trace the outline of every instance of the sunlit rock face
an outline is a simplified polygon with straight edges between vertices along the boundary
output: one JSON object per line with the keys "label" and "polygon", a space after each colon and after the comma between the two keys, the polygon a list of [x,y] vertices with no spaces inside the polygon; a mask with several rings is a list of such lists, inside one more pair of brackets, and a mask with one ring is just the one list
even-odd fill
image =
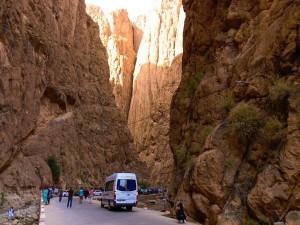
{"label": "sunlit rock face", "polygon": [[117,10],[112,12],[106,16],[98,6],[87,5],[87,12],[99,26],[99,31],[100,37],[107,51],[109,67],[110,69],[110,82],[112,86],[116,104],[121,111],[125,119],[127,119],[129,110],[132,88],[132,78],[136,56],[134,45],[133,25],[129,18],[126,10]]}
{"label": "sunlit rock face", "polygon": [[103,186],[105,176],[118,171],[135,171],[138,167],[132,137],[126,127],[126,123],[115,104],[112,90],[109,81],[109,70],[106,51],[99,38],[99,27],[86,14],[84,0],[62,1],[23,1],[0,1],[0,118],[1,122],[0,135],[0,203],[1,208],[9,206],[19,207],[30,204],[39,198],[37,192],[39,185],[53,185],[51,171],[46,162],[49,156],[54,155],[61,167],[61,178],[58,185],[77,188],[81,185],[86,188]]}
{"label": "sunlit rock face", "polygon": [[[300,101],[299,91],[300,81],[300,38],[299,34],[300,6],[299,1],[281,1],[277,0],[261,1],[208,1],[187,0],[183,2],[186,15],[184,30],[183,71],[181,83],[172,100],[170,130],[170,143],[175,159],[175,168],[170,196],[174,202],[182,201],[189,215],[207,225],[226,225],[274,223],[280,220],[289,224],[299,223],[300,194]],[[266,118],[276,118],[286,129],[278,127],[272,131],[266,129],[266,119],[260,119],[261,127],[247,142],[241,141],[240,136],[249,130],[249,123],[245,123],[239,133],[234,133],[232,122],[228,118],[242,105],[255,108]],[[266,136],[272,134],[278,134],[278,131],[286,132],[286,138],[281,138],[276,143],[269,141],[275,136]],[[243,118],[249,119],[246,113]]]}
{"label": "sunlit rock face", "polygon": [[153,185],[166,186],[169,182],[173,164],[173,159],[169,144],[169,110],[172,96],[180,81],[181,71],[182,36],[184,17],[181,1],[161,1],[161,6],[147,15],[144,27],[143,37],[139,46],[133,79],[133,88],[128,121],[129,128],[134,138],[136,147],[139,152],[139,156],[147,165],[147,170],[149,174],[148,182]]}
{"label": "sunlit rock face", "polygon": [[100,8],[93,6],[88,6],[87,11],[95,21],[99,24],[100,30],[100,37],[107,49],[109,59],[110,73],[110,80],[113,87],[117,105],[123,112],[128,121],[128,125],[134,138],[135,145],[138,150],[140,159],[148,165],[145,170],[149,176],[147,182],[151,185],[156,185],[167,186],[170,180],[173,162],[173,157],[169,145],[169,110],[172,96],[179,84],[181,76],[182,36],[185,15],[183,11],[182,4],[180,0],[172,1],[160,1],[159,7],[152,10],[146,15],[139,16],[136,20],[130,23],[126,11],[122,10],[115,11],[108,15],[104,15]]}

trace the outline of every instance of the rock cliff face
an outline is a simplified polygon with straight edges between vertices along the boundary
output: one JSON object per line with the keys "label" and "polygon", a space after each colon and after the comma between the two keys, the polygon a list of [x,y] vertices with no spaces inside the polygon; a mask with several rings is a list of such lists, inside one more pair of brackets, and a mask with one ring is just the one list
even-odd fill
{"label": "rock cliff face", "polygon": [[148,15],[140,15],[134,23],[129,23],[127,12],[123,10],[119,10],[108,15],[106,20],[104,13],[98,7],[88,6],[87,11],[95,21],[99,24],[100,30],[100,37],[106,47],[109,58],[110,72],[110,80],[113,87],[117,105],[119,106],[128,120],[128,124],[131,132],[134,138],[136,149],[138,149],[140,159],[148,165],[145,169],[149,176],[148,183],[151,185],[161,185],[165,186],[170,180],[173,162],[172,153],[169,146],[169,110],[172,96],[179,84],[181,75],[182,34],[185,15],[183,11],[181,0],[172,1],[162,0],[159,8],[150,11]]}
{"label": "rock cliff face", "polygon": [[116,104],[123,114],[126,119],[128,118],[130,103],[132,92],[132,76],[136,59],[134,44],[133,26],[131,21],[129,20],[127,11],[123,9],[112,12],[110,15],[106,16],[99,7],[88,5],[87,8],[87,12],[99,26],[100,30],[100,37],[107,51],[110,70],[110,82],[112,86]]}
{"label": "rock cliff face", "polygon": [[299,94],[300,78],[300,4],[299,0],[211,1],[183,0],[186,16],[183,45],[183,74],[181,83],[172,101],[171,116],[170,141],[175,163],[173,186],[170,196],[175,201],[183,201],[189,215],[207,225],[254,224],[272,224],[277,221],[282,221],[288,224],[300,224],[299,214],[300,208],[299,187],[300,173],[300,98]]}
{"label": "rock cliff face", "polygon": [[184,18],[184,13],[181,9],[182,4],[180,0],[172,1],[167,1],[163,0],[160,7],[147,15],[143,36],[138,52],[133,78],[133,89],[128,120],[129,128],[134,138],[136,147],[138,150],[140,159],[148,165],[146,170],[150,173],[148,182],[153,185],[160,185],[164,186],[169,182],[173,164],[172,154],[169,145],[169,117],[171,98],[177,87],[180,81],[181,71],[182,37]]}
{"label": "rock cliff face", "polygon": [[19,1],[6,0],[0,2],[0,118],[1,122],[0,139],[0,206],[5,207],[9,205],[16,207],[24,206],[37,198],[37,188],[41,185],[52,185],[51,171],[46,162],[49,156],[53,155],[61,166],[61,178],[60,183],[76,188],[80,185],[89,185],[102,186],[105,176],[117,171],[131,171],[138,166],[134,151],[133,139],[126,128],[126,122],[121,115],[114,102],[113,94],[109,82],[109,70],[106,51],[99,39],[99,27],[86,14],[84,0],[65,1],[61,0],[53,0],[33,1],[29,0]]}

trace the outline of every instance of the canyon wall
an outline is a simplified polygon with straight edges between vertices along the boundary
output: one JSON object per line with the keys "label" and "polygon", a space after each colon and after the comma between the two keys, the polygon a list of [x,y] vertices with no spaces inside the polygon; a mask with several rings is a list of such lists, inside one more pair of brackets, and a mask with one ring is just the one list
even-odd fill
{"label": "canyon wall", "polygon": [[109,68],[110,70],[110,82],[113,89],[116,104],[123,114],[124,118],[128,118],[130,103],[132,92],[132,78],[136,57],[134,42],[133,26],[131,21],[129,20],[127,10],[122,9],[111,12],[109,15],[105,15],[100,8],[92,5],[87,5],[87,12],[99,26],[99,34],[102,42],[107,51]]}
{"label": "canyon wall", "polygon": [[144,170],[148,175],[147,181],[149,185],[157,185],[166,186],[170,181],[170,176],[172,172],[173,158],[169,145],[169,116],[171,100],[172,96],[179,84],[181,75],[182,35],[185,15],[183,11],[181,0],[172,1],[162,0],[160,2],[159,7],[149,11],[148,15],[140,15],[135,22],[129,22],[128,15],[125,10],[117,10],[107,15],[104,14],[99,7],[91,6],[86,7],[88,14],[99,24],[100,30],[100,37],[106,48],[109,57],[110,75],[110,80],[113,87],[117,106],[121,109],[128,120],[128,126],[134,138],[135,146],[139,153],[139,157],[147,166]]}
{"label": "canyon wall", "polygon": [[300,83],[300,0],[249,0],[245,1],[231,0],[209,1],[184,0],[183,3],[186,14],[183,45],[183,71],[180,85],[172,100],[170,134],[170,144],[174,156],[175,166],[172,185],[169,195],[173,202],[182,201],[188,214],[206,225],[270,224],[279,221],[289,224],[300,224],[300,107],[299,87]]}
{"label": "canyon wall", "polygon": [[172,1],[168,1],[162,0],[159,8],[152,11],[147,15],[142,38],[138,51],[133,78],[133,88],[128,121],[128,126],[134,138],[135,144],[138,151],[140,159],[148,165],[145,169],[149,175],[148,183],[152,185],[165,186],[170,182],[170,175],[172,171],[173,159],[169,144],[169,116],[171,99],[180,81],[181,71],[182,34],[185,15],[182,9],[182,4],[180,0]]}
{"label": "canyon wall", "polygon": [[37,195],[39,185],[53,185],[51,171],[46,161],[50,156],[54,156],[61,168],[61,175],[59,185],[76,188],[81,185],[89,189],[91,185],[101,187],[106,176],[114,172],[123,171],[137,172],[133,168],[138,169],[139,164],[134,153],[134,146],[132,137],[126,127],[126,122],[114,102],[114,97],[109,81],[108,57],[105,49],[99,38],[99,26],[86,14],[84,0],[65,1],[61,0],[17,1],[6,0],[0,2],[0,118],[1,122],[0,135],[0,205],[1,209],[11,205],[16,208],[31,204],[35,199],[39,199]]}

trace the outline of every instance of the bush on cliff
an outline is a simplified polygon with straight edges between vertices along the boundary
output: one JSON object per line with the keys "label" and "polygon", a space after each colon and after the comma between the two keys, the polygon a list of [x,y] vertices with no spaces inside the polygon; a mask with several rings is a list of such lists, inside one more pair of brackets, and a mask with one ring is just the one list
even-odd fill
{"label": "bush on cliff", "polygon": [[222,110],[226,112],[227,115],[233,107],[234,107],[235,103],[234,99],[230,94],[226,94],[220,98],[219,103],[220,110]]}
{"label": "bush on cliff", "polygon": [[261,129],[261,133],[264,139],[268,140],[272,144],[277,144],[281,141],[285,140],[287,133],[287,131],[283,123],[276,118],[274,117],[267,117],[264,125]]}
{"label": "bush on cliff", "polygon": [[294,93],[295,89],[294,87],[281,80],[280,80],[276,82],[275,81],[274,86],[273,85],[270,89],[269,95],[269,99],[273,106],[282,107],[284,103],[285,104],[286,104],[288,97]]}
{"label": "bush on cliff", "polygon": [[263,126],[263,118],[262,113],[261,113],[254,107],[248,106],[244,104],[241,104],[233,109],[230,113],[229,118],[229,123],[230,127],[234,133],[238,138],[240,142],[246,145],[255,140],[255,139],[259,133],[260,128]]}
{"label": "bush on cliff", "polygon": [[58,183],[60,175],[60,167],[55,156],[53,155],[51,156],[47,159],[47,162],[51,170],[52,174],[52,178],[55,183]]}
{"label": "bush on cliff", "polygon": [[175,154],[177,161],[178,165],[184,165],[188,160],[188,151],[185,145],[185,143],[184,143],[176,150]]}

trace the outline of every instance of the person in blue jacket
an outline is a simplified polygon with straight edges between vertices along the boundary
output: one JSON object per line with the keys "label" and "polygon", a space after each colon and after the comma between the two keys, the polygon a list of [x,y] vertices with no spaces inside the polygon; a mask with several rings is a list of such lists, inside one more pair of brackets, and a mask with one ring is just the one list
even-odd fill
{"label": "person in blue jacket", "polygon": [[81,187],[79,191],[79,203],[82,204],[83,197],[84,195],[84,191],[82,187]]}

